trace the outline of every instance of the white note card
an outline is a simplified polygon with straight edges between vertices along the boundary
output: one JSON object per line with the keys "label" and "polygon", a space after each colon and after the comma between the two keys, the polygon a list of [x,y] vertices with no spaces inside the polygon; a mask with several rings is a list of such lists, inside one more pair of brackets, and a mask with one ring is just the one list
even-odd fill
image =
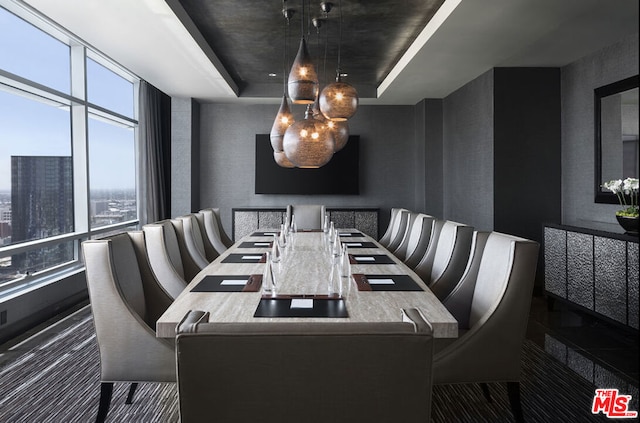
{"label": "white note card", "polygon": [[254,246],[268,246],[271,245],[267,242],[256,242],[255,241]]}
{"label": "white note card", "polygon": [[355,247],[358,246],[362,246],[362,243],[346,243],[346,245],[351,247],[351,246]]}
{"label": "white note card", "polygon": [[373,257],[354,257],[356,261],[375,261],[375,258]]}
{"label": "white note card", "polygon": [[351,236],[351,233],[339,233],[339,236]]}
{"label": "white note card", "polygon": [[391,285],[396,283],[392,280],[394,279],[373,279],[367,278],[367,282],[371,285],[378,285],[376,284],[385,285]]}
{"label": "white note card", "polygon": [[259,260],[263,257],[260,255],[248,255],[246,256],[242,256],[241,259],[244,260]]}
{"label": "white note card", "polygon": [[290,308],[313,308],[313,299],[292,299]]}
{"label": "white note card", "polygon": [[229,285],[236,286],[245,285],[247,281],[245,280],[222,280],[220,284],[221,285]]}
{"label": "white note card", "polygon": [[265,236],[273,236],[278,234],[275,233],[265,232],[264,235]]}

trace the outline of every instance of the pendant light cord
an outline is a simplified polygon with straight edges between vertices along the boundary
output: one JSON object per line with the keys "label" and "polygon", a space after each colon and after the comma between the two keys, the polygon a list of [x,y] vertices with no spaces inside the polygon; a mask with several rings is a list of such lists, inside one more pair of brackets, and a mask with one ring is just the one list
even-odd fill
{"label": "pendant light cord", "polygon": [[339,0],[339,7],[340,11],[339,18],[339,35],[338,50],[337,71],[337,75],[338,79],[340,77],[341,69],[341,55],[342,33],[342,9],[341,0]]}

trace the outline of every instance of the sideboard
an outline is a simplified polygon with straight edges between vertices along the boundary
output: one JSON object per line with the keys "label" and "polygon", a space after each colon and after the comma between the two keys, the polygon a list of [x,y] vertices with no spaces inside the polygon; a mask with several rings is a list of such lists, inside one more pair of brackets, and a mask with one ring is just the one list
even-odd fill
{"label": "sideboard", "polygon": [[562,300],[577,305],[582,309],[623,325],[638,329],[639,289],[639,261],[638,236],[598,229],[554,224],[546,224],[544,230],[545,290],[549,297]]}
{"label": "sideboard", "polygon": [[[286,208],[232,208],[232,229],[234,240],[238,240],[244,236],[258,229],[268,229],[279,228],[281,223],[285,223],[286,217]],[[334,223],[335,227],[340,228],[355,228],[370,236],[375,239],[378,239],[379,225],[379,208],[327,208],[330,218]]]}

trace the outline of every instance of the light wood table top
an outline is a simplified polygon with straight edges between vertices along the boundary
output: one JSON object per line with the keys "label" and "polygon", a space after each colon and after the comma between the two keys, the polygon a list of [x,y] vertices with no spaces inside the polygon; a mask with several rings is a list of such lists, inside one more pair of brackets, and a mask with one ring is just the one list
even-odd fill
{"label": "light wood table top", "polygon": [[[207,275],[241,275],[262,274],[265,264],[255,263],[221,263],[230,254],[258,255],[270,250],[266,247],[252,248],[239,248],[240,243],[271,241],[272,236],[254,236],[250,234],[239,241],[199,273],[160,318],[157,322],[156,331],[158,337],[175,338],[177,324],[189,310],[210,311],[210,322],[336,322],[388,322],[401,321],[401,308],[418,308],[432,327],[434,338],[457,338],[457,321],[414,272],[373,239],[365,235],[357,238],[341,237],[344,243],[373,242],[376,248],[363,248],[349,247],[350,254],[385,254],[393,259],[394,264],[351,264],[352,274],[383,275],[409,275],[424,291],[359,291],[353,278],[343,295],[349,318],[343,318],[292,317],[259,318],[253,317],[263,292],[190,292]],[[295,235],[293,250],[287,249],[282,265],[274,267],[278,294],[327,295],[329,290],[331,256],[324,246],[323,232],[300,232]]]}

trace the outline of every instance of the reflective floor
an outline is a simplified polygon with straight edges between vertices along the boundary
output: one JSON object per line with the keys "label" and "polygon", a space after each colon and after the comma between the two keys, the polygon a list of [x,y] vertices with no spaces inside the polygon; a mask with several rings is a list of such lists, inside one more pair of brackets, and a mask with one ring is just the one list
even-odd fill
{"label": "reflective floor", "polygon": [[639,336],[637,331],[606,322],[592,315],[580,311],[561,301],[553,301],[551,307],[544,296],[534,296],[532,303],[527,337],[539,345],[548,353],[599,388],[609,387],[632,393],[638,393],[639,365]]}

